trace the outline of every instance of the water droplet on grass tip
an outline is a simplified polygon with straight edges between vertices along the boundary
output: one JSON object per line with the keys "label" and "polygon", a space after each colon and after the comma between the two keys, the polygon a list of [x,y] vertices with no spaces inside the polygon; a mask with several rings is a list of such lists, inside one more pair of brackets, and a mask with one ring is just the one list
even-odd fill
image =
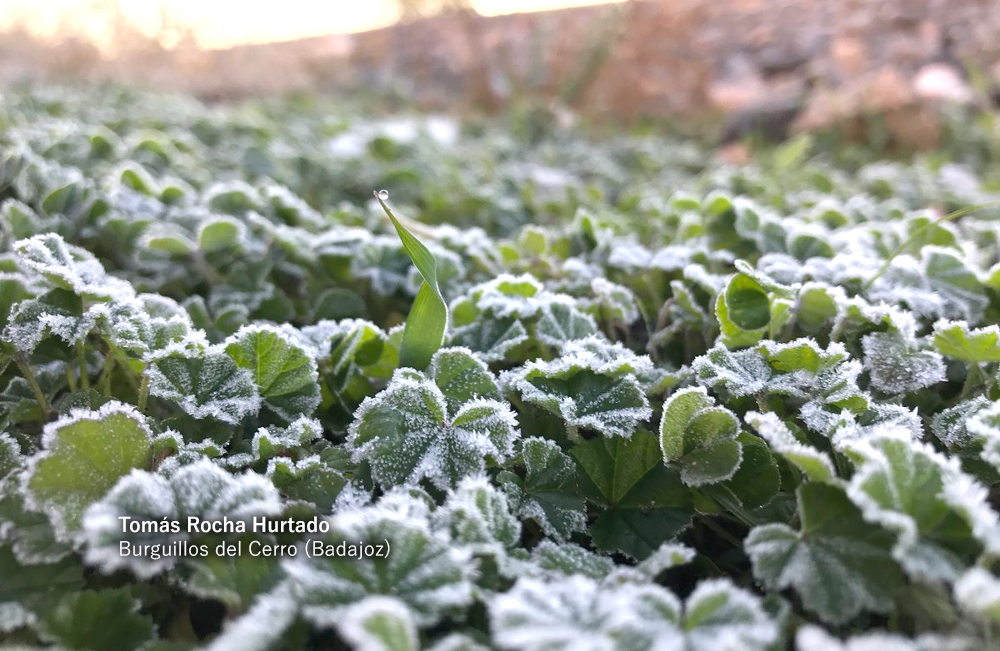
{"label": "water droplet on grass tip", "polygon": [[378,191],[377,191],[376,195],[379,200],[384,201],[388,200],[389,196],[388,190],[382,189]]}

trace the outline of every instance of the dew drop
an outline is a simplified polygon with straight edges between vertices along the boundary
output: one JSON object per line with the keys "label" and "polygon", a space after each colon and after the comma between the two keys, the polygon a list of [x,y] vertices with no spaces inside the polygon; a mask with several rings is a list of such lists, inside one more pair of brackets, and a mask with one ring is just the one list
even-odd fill
{"label": "dew drop", "polygon": [[376,193],[377,198],[380,200],[384,201],[388,200],[389,196],[388,190],[382,189]]}

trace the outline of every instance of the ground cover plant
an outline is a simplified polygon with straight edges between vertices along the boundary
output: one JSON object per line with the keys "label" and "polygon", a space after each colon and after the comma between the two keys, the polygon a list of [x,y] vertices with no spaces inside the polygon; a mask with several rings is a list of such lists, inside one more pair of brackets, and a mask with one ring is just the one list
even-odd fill
{"label": "ground cover plant", "polygon": [[1000,210],[972,208],[995,200],[996,149],[967,124],[962,148],[905,161],[834,157],[802,138],[760,154],[752,166],[728,167],[697,146],[636,134],[590,139],[534,116],[502,126],[418,118],[373,118],[311,100],[211,108],[190,100],[107,88],[86,93],[36,87],[3,98],[0,178],[0,641],[20,648],[115,649],[611,650],[983,650],[1000,641],[1000,387]]}

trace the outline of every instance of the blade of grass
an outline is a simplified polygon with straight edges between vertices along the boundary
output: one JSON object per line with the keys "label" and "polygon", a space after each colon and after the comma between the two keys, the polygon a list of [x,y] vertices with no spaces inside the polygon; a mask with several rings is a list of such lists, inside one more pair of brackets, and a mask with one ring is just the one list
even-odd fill
{"label": "blade of grass", "polygon": [[423,243],[402,224],[385,202],[384,193],[375,192],[374,195],[394,226],[405,250],[420,274],[423,280],[404,327],[400,356],[400,365],[423,370],[428,366],[433,355],[442,345],[448,320],[448,309],[439,288],[436,271],[436,259]]}
{"label": "blade of grass", "polygon": [[929,228],[936,225],[947,222],[977,211],[989,208],[1000,206],[1000,202],[992,202],[988,203],[971,206],[949,213],[931,222],[929,222],[917,230],[901,244],[886,260],[876,273],[867,281],[863,287],[863,291],[867,291],[875,281],[885,273],[891,265],[892,261]]}

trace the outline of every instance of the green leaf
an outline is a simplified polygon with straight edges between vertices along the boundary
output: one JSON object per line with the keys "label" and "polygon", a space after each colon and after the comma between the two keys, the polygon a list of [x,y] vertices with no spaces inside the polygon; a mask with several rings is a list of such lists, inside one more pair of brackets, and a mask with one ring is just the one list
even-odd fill
{"label": "green leaf", "polygon": [[664,405],[659,432],[660,445],[665,463],[679,465],[682,481],[689,486],[717,483],[731,478],[739,466],[742,458],[742,449],[735,439],[739,430],[739,422],[735,415],[727,409],[714,406],[715,402],[702,387],[681,389],[669,398]]}
{"label": "green leaf", "polygon": [[570,451],[579,463],[589,484],[585,491],[593,501],[608,508],[592,525],[591,532],[598,547],[605,550],[618,550],[638,559],[645,558],[665,541],[687,526],[691,513],[691,495],[680,480],[678,473],[662,464],[662,456],[655,435],[639,429],[630,440],[599,437],[579,444]]}
{"label": "green leaf", "polygon": [[43,615],[42,624],[47,637],[69,648],[92,651],[130,651],[140,647],[154,636],[152,617],[139,614],[140,603],[132,598],[125,589],[97,591],[83,591],[65,596],[50,610]]}
{"label": "green leaf", "polygon": [[[896,533],[897,541],[892,554],[906,571],[914,577],[929,581],[946,580],[952,581],[972,563],[981,550],[972,531],[976,524],[964,511],[963,505],[951,504],[945,489],[960,484],[959,472],[942,456],[923,444],[915,443],[907,436],[883,435],[850,442],[848,449],[858,468],[851,480],[848,494],[861,509],[866,519]],[[964,495],[964,500],[974,500],[974,493],[970,491]]]}
{"label": "green leaf", "polygon": [[968,323],[961,321],[940,321],[935,323],[933,339],[938,352],[947,357],[960,360],[969,364],[977,364],[1000,361],[1000,326],[994,325],[982,328],[970,329]]}
{"label": "green leaf", "polygon": [[70,545],[56,539],[56,535],[45,513],[27,509],[24,503],[25,499],[21,486],[22,472],[14,472],[0,483],[0,540],[8,544],[19,561],[23,563],[52,563],[64,558],[72,549]]}
{"label": "green leaf", "polygon": [[732,323],[742,330],[747,331],[761,329],[767,326],[770,321],[770,308],[767,293],[754,279],[744,274],[738,273],[730,279],[723,294],[727,313]]}
{"label": "green leaf", "polygon": [[582,428],[593,430],[607,436],[629,437],[640,422],[652,415],[649,403],[635,374],[650,363],[647,359],[623,354],[617,359],[611,361],[603,359],[586,345],[567,346],[560,358],[551,362],[535,360],[507,376],[507,384],[519,391],[523,400],[537,405],[562,418],[571,431]]}
{"label": "green leaf", "polygon": [[506,403],[485,398],[475,398],[461,403],[458,409],[449,409],[448,400],[434,381],[415,371],[400,368],[393,377],[386,389],[373,398],[366,399],[356,413],[348,434],[348,444],[354,451],[354,460],[369,462],[374,479],[385,487],[416,483],[425,478],[440,488],[452,487],[465,476],[484,471],[487,459],[500,462],[512,454],[514,441],[519,437],[515,416]]}
{"label": "green leaf", "polygon": [[888,613],[893,607],[893,590],[903,582],[903,574],[891,555],[892,534],[866,522],[841,489],[827,484],[811,482],[798,487],[797,496],[801,529],[797,532],[784,524],[768,524],[751,529],[743,545],[752,562],[754,575],[770,589],[795,588],[806,609],[817,614],[825,622],[841,625],[865,610]]}
{"label": "green leaf", "polygon": [[470,350],[461,348],[448,348],[438,350],[431,359],[428,375],[432,378],[447,400],[449,409],[455,411],[464,403],[477,398],[500,400],[501,396],[496,380],[484,362],[480,361]]}
{"label": "green leaf", "polygon": [[497,478],[510,496],[513,509],[520,517],[534,519],[544,532],[558,541],[567,540],[573,532],[584,530],[586,523],[585,501],[579,494],[575,462],[563,453],[555,442],[539,438],[529,438],[522,441],[521,454],[525,470],[523,479],[511,472],[501,472]]}
{"label": "green leaf", "polygon": [[438,285],[436,260],[433,255],[395,216],[378,191],[375,196],[395,228],[404,248],[423,279],[406,322],[400,354],[400,365],[424,370],[430,362],[432,356],[443,343],[448,320],[448,309]]}
{"label": "green leaf", "polygon": [[195,559],[186,559],[185,564],[190,575],[180,584],[186,592],[200,598],[217,600],[233,609],[245,609],[252,601],[256,595],[270,590],[276,586],[281,575],[277,559],[261,556],[252,556],[245,549],[243,555],[225,556],[211,556]]}
{"label": "green leaf", "polygon": [[236,247],[243,237],[245,229],[244,225],[234,219],[226,217],[216,217],[202,224],[199,229],[198,236],[198,245],[202,252],[210,253]]}
{"label": "green leaf", "polygon": [[[170,478],[137,469],[124,477],[100,500],[91,505],[82,516],[82,538],[85,543],[84,558],[90,564],[99,566],[106,574],[125,568],[141,579],[149,578],[176,565],[182,557],[175,554],[161,554],[157,559],[150,554],[122,553],[123,548],[135,551],[142,545],[158,545],[165,550],[173,543],[189,541],[203,534],[197,530],[190,530],[187,525],[190,516],[205,521],[230,520],[243,522],[245,529],[252,530],[245,524],[253,517],[274,516],[282,511],[278,492],[268,479],[252,472],[235,477],[207,459],[200,459],[177,470]],[[137,526],[123,531],[123,518],[127,518]]]}
{"label": "green leaf", "polygon": [[[0,614],[5,614],[6,609],[15,605],[22,607],[30,611],[41,611],[47,608],[61,596],[82,587],[84,580],[84,568],[76,558],[69,556],[55,563],[29,564],[20,561],[9,546],[0,545],[0,574],[4,579],[0,584]],[[0,633],[4,632],[4,617],[0,616]],[[35,618],[29,613],[29,620]]]}
{"label": "green leaf", "polygon": [[368,597],[360,602],[346,609],[338,626],[339,634],[357,649],[365,651],[418,651],[420,647],[417,631],[411,611],[404,603],[394,598],[382,597]]}
{"label": "green leaf", "polygon": [[227,424],[237,424],[248,414],[257,412],[260,408],[261,400],[252,371],[239,366],[224,350],[216,347],[207,347],[197,342],[188,342],[184,345],[174,346],[151,355],[148,370],[150,395],[168,400],[178,405],[186,414],[196,419],[212,418]]}
{"label": "green leaf", "polygon": [[335,516],[330,521],[330,531],[311,543],[313,549],[336,550],[337,545],[365,543],[382,546],[383,553],[361,558],[322,553],[301,554],[283,563],[304,617],[316,626],[327,627],[338,625],[345,610],[367,596],[390,596],[400,600],[412,610],[415,622],[421,626],[433,625],[448,613],[469,605],[472,600],[472,581],[474,565],[466,550],[457,548],[444,538],[432,534],[426,522],[396,510],[376,506]]}
{"label": "green leaf", "polygon": [[721,344],[718,344],[705,354],[696,358],[692,366],[699,383],[714,389],[724,388],[732,395],[737,397],[757,394],[765,390],[772,375],[771,368],[762,354],[756,350],[731,351]]}
{"label": "green leaf", "polygon": [[148,468],[152,460],[152,436],[144,417],[131,407],[113,401],[97,411],[76,411],[46,426],[43,441],[43,451],[32,457],[25,485],[29,504],[45,510],[60,538],[65,539],[79,529],[82,515],[87,506],[101,498],[118,480],[135,468]]}
{"label": "green leaf", "polygon": [[767,441],[771,449],[794,465],[809,479],[816,482],[829,482],[836,478],[836,472],[832,461],[826,453],[803,443],[796,439],[785,423],[772,412],[766,413],[748,412],[745,417],[746,423],[756,429],[762,438]]}
{"label": "green leaf", "polygon": [[251,372],[263,405],[288,423],[301,415],[310,416],[320,404],[320,391],[317,379],[317,369],[315,360],[285,333],[271,326],[253,325],[244,327],[224,342],[226,352],[238,366]]}
{"label": "green leaf", "polygon": [[916,345],[897,331],[866,334],[862,339],[865,366],[870,372],[872,386],[887,394],[897,394],[921,389],[945,380],[945,367],[941,355],[936,352],[916,350]]}

